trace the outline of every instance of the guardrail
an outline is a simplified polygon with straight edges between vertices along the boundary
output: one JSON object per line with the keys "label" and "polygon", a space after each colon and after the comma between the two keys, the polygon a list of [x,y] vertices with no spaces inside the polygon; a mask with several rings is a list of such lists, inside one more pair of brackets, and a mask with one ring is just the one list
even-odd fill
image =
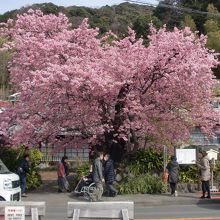
{"label": "guardrail", "polygon": [[113,202],[107,201],[109,202],[68,202],[67,214],[68,218],[72,218],[72,220],[79,220],[79,218],[83,218],[94,219],[94,218],[101,219],[121,219],[125,220],[134,219],[134,203],[132,202],[120,201],[111,201]]}

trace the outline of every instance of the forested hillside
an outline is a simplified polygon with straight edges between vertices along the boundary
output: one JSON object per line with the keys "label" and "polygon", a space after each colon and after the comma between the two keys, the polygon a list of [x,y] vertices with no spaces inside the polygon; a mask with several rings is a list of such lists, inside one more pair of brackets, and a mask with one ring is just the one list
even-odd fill
{"label": "forested hillside", "polygon": [[[147,44],[148,26],[151,21],[156,27],[160,27],[165,23],[169,29],[176,27],[182,28],[188,25],[192,30],[207,34],[209,38],[207,45],[210,49],[214,49],[220,53],[220,0],[166,0],[160,2],[159,6],[155,8],[145,5],[132,4],[128,3],[123,3],[119,5],[109,6],[102,7],[98,9],[93,8],[70,6],[72,7],[63,7],[52,4],[53,3],[38,4],[7,12],[4,14],[0,15],[0,22],[4,22],[11,18],[15,18],[17,14],[21,14],[25,12],[30,8],[36,9],[40,9],[47,14],[52,13],[57,14],[61,12],[67,15],[72,23],[74,28],[77,27],[84,18],[89,18],[89,22],[92,27],[98,27],[101,35],[110,30],[111,30],[119,36],[126,35],[128,26],[132,27],[136,32],[138,37],[144,36],[146,45]],[[7,63],[11,55],[5,52],[0,52],[0,87],[7,91],[8,87],[8,82]],[[216,75],[220,78],[220,71],[216,71]],[[203,12],[208,12],[209,14],[201,13]],[[4,40],[0,39],[0,44]]]}
{"label": "forested hillside", "polygon": [[5,21],[9,18],[15,18],[17,14],[20,14],[26,11],[30,8],[36,9],[40,9],[47,14],[52,13],[57,14],[60,12],[62,12],[68,16],[73,25],[73,27],[77,27],[85,16],[86,17],[89,18],[89,22],[92,27],[99,27],[101,34],[109,30],[110,29],[117,34],[121,35],[126,33],[127,29],[127,26],[131,26],[142,16],[147,16],[151,18],[153,11],[152,7],[143,6],[135,4],[124,3],[119,5],[111,6],[113,7],[107,6],[98,9],[83,7],[71,6],[73,7],[66,7],[68,8],[57,6],[51,3],[46,3],[44,4],[35,4],[29,7],[23,8],[5,13],[5,14],[0,16],[0,22]]}

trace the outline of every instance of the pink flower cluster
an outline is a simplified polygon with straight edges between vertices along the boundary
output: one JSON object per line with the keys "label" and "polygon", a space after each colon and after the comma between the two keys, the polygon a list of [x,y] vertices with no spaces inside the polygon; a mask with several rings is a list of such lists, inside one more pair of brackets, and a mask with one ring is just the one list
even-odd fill
{"label": "pink flower cluster", "polygon": [[[171,144],[187,139],[190,131],[194,126],[201,126],[205,132],[210,132],[218,119],[218,113],[214,111],[211,105],[213,85],[216,83],[211,69],[219,64],[215,53],[205,48],[206,37],[194,34],[188,28],[181,30],[176,29],[172,32],[167,31],[165,27],[158,31],[152,28],[148,47],[144,46],[142,39],[136,39],[135,32],[129,28],[129,36],[120,40],[110,31],[106,37],[98,38],[99,30],[90,28],[86,18],[77,29],[72,29],[67,17],[63,14],[55,15],[45,15],[40,11],[31,11],[20,16],[14,21],[9,20],[8,24],[1,25],[0,33],[8,37],[9,41],[5,46],[10,49],[9,45],[13,45],[13,56],[10,66],[10,78],[14,90],[20,94],[15,105],[0,114],[0,133],[8,136],[13,144],[23,144],[32,146],[44,141],[57,142],[57,146],[81,146],[85,143],[105,137],[109,137],[116,142],[120,140],[128,141],[134,133],[137,138],[149,137],[153,143],[162,144]],[[65,133],[65,138],[55,139]]]}

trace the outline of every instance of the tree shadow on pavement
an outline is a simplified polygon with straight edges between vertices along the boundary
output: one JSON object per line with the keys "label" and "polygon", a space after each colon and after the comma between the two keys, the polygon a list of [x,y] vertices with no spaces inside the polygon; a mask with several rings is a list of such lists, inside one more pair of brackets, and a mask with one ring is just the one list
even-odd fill
{"label": "tree shadow on pavement", "polygon": [[220,200],[219,196],[218,198],[213,197],[212,199],[199,199],[198,204],[197,202],[197,206],[205,209],[215,210],[219,210],[220,212]]}
{"label": "tree shadow on pavement", "polygon": [[83,196],[77,196],[72,193],[68,195],[68,197],[75,200],[76,201],[86,202],[87,201],[88,202],[88,200],[85,199]]}
{"label": "tree shadow on pavement", "polygon": [[[43,180],[43,183],[37,188],[29,191],[32,193],[57,193],[58,191],[58,185],[57,180],[53,180],[55,179],[51,180]],[[70,186],[74,178],[74,175],[70,175],[69,177],[68,175],[68,180],[70,184]]]}

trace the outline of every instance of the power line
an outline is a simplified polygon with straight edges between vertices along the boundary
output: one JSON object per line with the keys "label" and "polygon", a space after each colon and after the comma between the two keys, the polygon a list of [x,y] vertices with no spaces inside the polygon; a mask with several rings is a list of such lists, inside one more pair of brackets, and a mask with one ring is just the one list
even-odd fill
{"label": "power line", "polygon": [[[175,6],[162,3],[159,3],[158,5],[150,3],[144,2],[137,0],[125,0],[126,2],[135,3],[139,4],[146,5],[153,7],[160,7],[169,8],[175,10],[177,10],[185,12],[193,13],[197,14],[206,15],[214,16],[220,18],[220,14],[208,12],[199,10],[191,9],[191,8]],[[160,0],[159,2],[161,2]]]}

